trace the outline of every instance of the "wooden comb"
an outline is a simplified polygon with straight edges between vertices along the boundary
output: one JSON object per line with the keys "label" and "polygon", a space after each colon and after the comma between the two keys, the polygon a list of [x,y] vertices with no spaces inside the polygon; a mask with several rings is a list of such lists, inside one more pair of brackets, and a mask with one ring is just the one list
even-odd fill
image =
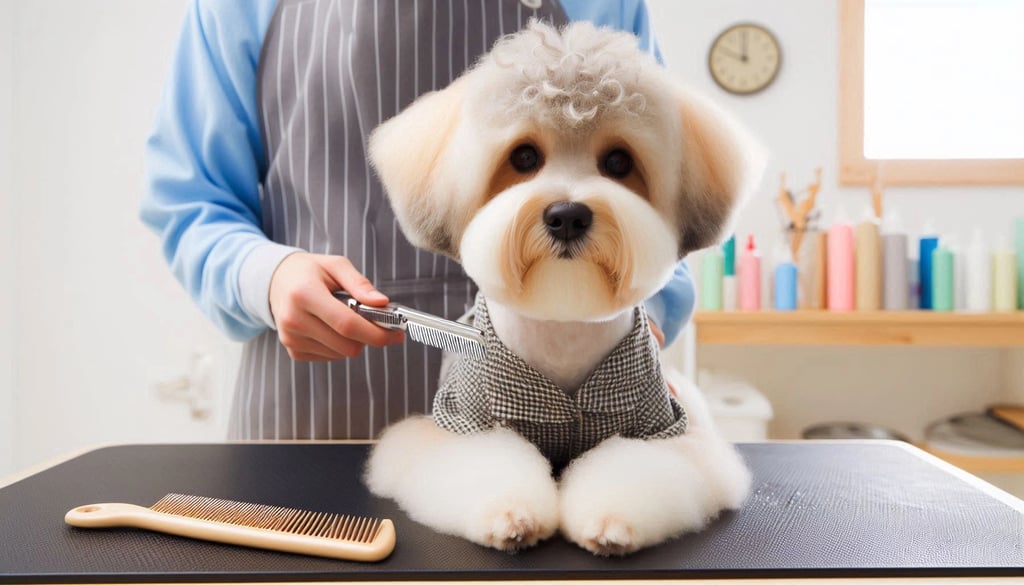
{"label": "wooden comb", "polygon": [[83,528],[131,527],[209,541],[293,553],[355,561],[380,561],[391,553],[395,544],[395,530],[391,520],[333,514],[180,494],[168,494],[149,508],[127,503],[106,503],[81,506],[70,510],[65,516],[65,523]]}

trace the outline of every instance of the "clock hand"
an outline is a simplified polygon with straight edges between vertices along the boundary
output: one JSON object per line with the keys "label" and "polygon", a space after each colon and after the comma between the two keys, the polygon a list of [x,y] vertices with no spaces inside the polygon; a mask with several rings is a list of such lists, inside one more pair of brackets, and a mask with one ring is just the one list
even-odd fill
{"label": "clock hand", "polygon": [[748,31],[743,29],[742,34],[742,51],[741,60],[746,62],[748,58],[747,55],[747,51]]}
{"label": "clock hand", "polygon": [[720,54],[726,55],[735,59],[743,61],[747,58],[734,51],[725,47],[720,47],[715,51]]}

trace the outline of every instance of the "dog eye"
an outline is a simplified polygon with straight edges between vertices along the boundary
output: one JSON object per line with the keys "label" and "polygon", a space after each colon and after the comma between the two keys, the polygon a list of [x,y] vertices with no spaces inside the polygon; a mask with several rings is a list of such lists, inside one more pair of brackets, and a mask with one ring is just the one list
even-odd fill
{"label": "dog eye", "polygon": [[621,179],[629,175],[633,168],[633,161],[629,153],[621,149],[615,149],[608,153],[605,157],[602,163],[603,171],[612,178]]}
{"label": "dog eye", "polygon": [[534,172],[540,165],[541,159],[540,154],[534,146],[527,144],[516,147],[510,155],[510,163],[517,172],[524,173]]}

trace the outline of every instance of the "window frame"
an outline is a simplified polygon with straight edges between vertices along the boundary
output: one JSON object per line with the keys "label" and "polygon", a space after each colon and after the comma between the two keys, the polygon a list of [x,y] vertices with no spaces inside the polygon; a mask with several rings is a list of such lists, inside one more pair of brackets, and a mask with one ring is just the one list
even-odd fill
{"label": "window frame", "polygon": [[864,157],[864,26],[865,0],[840,0],[839,9],[839,179],[841,185],[873,185],[878,179],[889,185],[993,185],[1024,184],[1024,158],[1004,159],[868,159]]}

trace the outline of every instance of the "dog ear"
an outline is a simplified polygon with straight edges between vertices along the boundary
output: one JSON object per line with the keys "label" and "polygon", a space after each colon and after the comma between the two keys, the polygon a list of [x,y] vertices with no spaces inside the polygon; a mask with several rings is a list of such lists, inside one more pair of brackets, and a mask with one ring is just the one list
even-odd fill
{"label": "dog ear", "polygon": [[369,145],[370,161],[382,183],[404,234],[413,245],[437,253],[457,258],[458,243],[453,232],[452,218],[461,214],[454,214],[453,186],[446,184],[445,153],[460,119],[465,84],[458,79],[445,89],[425,94],[400,113],[380,125],[370,134]]}
{"label": "dog ear", "polygon": [[679,101],[679,114],[681,118],[682,162],[682,193],[678,201],[678,220],[682,233],[679,253],[681,258],[688,253],[717,243],[730,233],[735,212],[757,186],[764,172],[766,157],[762,148],[729,116],[706,100],[681,89]]}

